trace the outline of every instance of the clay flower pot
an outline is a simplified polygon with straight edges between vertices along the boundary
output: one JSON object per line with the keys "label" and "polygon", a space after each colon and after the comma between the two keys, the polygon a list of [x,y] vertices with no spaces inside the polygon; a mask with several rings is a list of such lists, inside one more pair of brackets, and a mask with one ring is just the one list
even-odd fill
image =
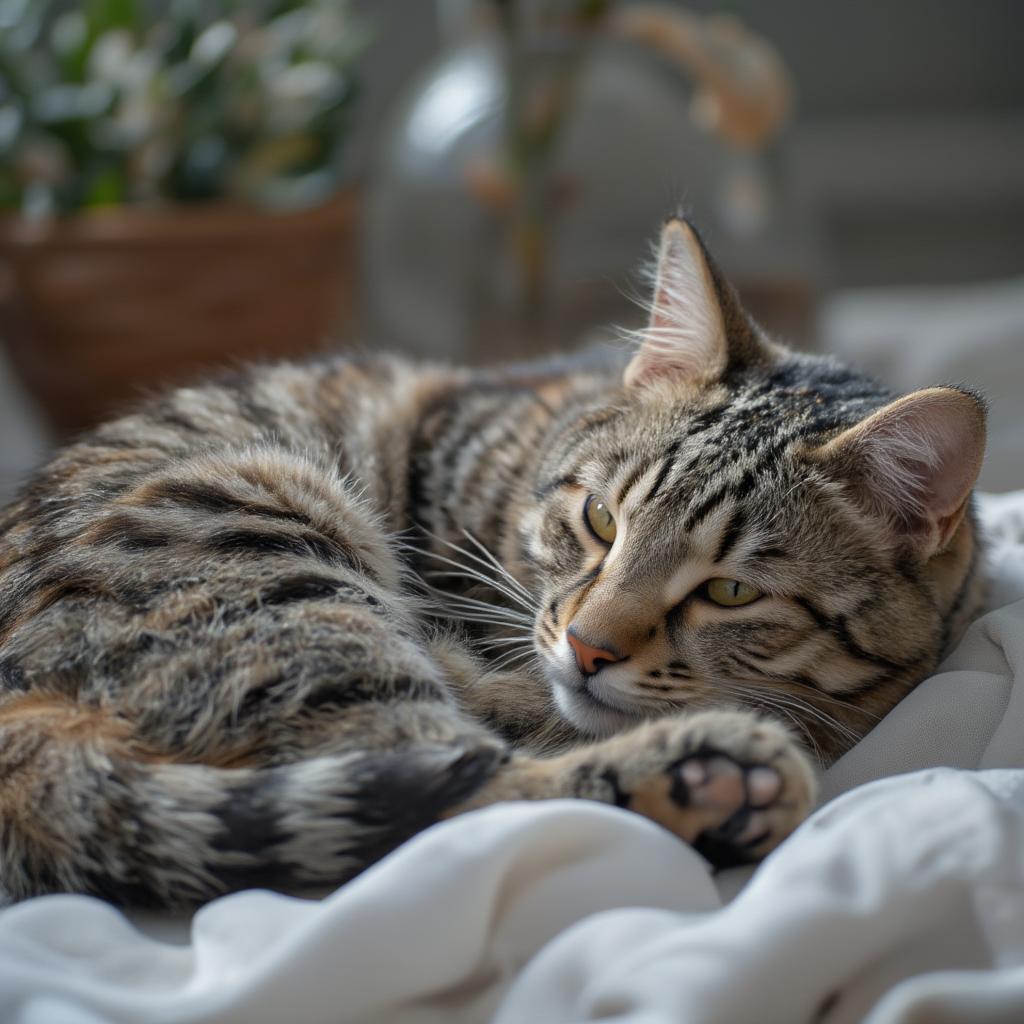
{"label": "clay flower pot", "polygon": [[296,356],[320,346],[342,325],[350,305],[354,195],[348,191],[326,205],[297,212],[270,213],[232,205],[173,205],[158,209],[121,207],[36,226],[17,218],[0,219],[0,337],[26,387],[48,415],[58,432],[66,435],[110,415],[143,391],[245,360]]}

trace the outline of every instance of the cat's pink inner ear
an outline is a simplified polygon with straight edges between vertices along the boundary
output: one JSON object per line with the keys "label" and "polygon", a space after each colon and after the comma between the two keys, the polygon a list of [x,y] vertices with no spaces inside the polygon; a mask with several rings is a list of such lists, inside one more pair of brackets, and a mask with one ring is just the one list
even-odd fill
{"label": "cat's pink inner ear", "polygon": [[974,395],[950,387],[925,389],[896,400],[830,442],[823,450],[833,457],[840,457],[856,473],[856,485],[879,511],[887,514],[899,530],[904,532],[926,558],[947,548],[962,520],[983,460],[986,434],[984,406]]}
{"label": "cat's pink inner ear", "polygon": [[686,384],[716,379],[724,372],[728,357],[724,319],[712,277],[700,243],[690,226],[684,220],[672,219],[663,228],[660,244],[655,288],[650,319],[639,348],[625,371],[624,382],[627,387],[641,386],[655,381],[667,379]]}

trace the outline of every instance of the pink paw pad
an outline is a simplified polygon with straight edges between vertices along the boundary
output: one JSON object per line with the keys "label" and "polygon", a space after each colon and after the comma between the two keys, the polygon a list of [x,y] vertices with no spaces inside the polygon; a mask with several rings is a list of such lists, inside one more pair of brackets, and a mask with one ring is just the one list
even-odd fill
{"label": "pink paw pad", "polygon": [[776,769],[762,764],[745,766],[720,753],[710,751],[692,755],[678,766],[678,776],[685,787],[687,805],[696,807],[721,809],[726,815],[721,825],[702,834],[693,846],[718,868],[754,860],[750,848],[762,842],[770,833],[765,811],[779,799],[783,788],[783,778]]}

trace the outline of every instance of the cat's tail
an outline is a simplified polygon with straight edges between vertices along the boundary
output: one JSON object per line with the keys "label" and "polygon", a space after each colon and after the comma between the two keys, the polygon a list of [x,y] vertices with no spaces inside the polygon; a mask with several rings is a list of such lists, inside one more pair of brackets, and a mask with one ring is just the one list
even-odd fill
{"label": "cat's tail", "polygon": [[506,755],[500,742],[476,735],[444,745],[322,756],[272,767],[221,768],[145,757],[131,752],[120,725],[99,712],[56,717],[41,707],[0,723],[0,886],[8,900],[50,892],[85,892],[128,905],[172,907],[193,905],[231,891],[254,886],[301,892],[337,886],[464,801],[495,774]]}

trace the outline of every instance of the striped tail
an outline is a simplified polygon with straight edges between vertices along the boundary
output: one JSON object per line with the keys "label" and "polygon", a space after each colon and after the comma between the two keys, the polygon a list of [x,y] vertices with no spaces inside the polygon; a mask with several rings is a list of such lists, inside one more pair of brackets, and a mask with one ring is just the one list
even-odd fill
{"label": "striped tail", "polygon": [[343,753],[262,768],[225,768],[134,759],[104,748],[95,734],[63,721],[63,732],[32,718],[0,726],[0,886],[11,901],[49,892],[87,892],[127,906],[188,907],[241,888],[264,887],[295,893],[323,890],[347,880],[467,799],[496,772],[507,755],[499,742],[475,735],[445,746],[412,746],[402,750]]}

